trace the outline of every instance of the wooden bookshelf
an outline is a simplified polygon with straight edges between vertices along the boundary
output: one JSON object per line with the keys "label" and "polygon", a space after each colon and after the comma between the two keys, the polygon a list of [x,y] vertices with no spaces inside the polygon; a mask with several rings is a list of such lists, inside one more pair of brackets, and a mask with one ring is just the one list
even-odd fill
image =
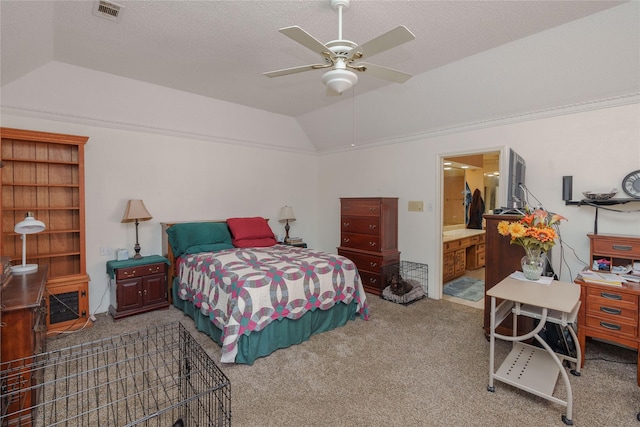
{"label": "wooden bookshelf", "polygon": [[2,239],[0,255],[11,257],[13,265],[22,261],[22,237],[13,231],[14,225],[24,219],[26,212],[33,212],[36,219],[43,221],[47,227],[45,231],[27,236],[27,262],[48,266],[46,305],[47,309],[47,327],[50,332],[73,330],[83,327],[89,318],[88,297],[88,286],[89,278],[86,272],[84,175],[84,147],[89,137],[6,128],[0,128],[1,141],[0,150],[2,164],[0,190],[2,201],[0,216]]}

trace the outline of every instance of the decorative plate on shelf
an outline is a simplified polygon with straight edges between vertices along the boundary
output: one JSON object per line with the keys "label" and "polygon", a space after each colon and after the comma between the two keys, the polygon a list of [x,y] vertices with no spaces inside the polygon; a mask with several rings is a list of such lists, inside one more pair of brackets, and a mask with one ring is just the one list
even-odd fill
{"label": "decorative plate on shelf", "polygon": [[603,193],[599,192],[593,192],[589,191],[583,192],[583,194],[586,199],[593,200],[597,200],[601,201],[604,200],[608,200],[615,196],[617,193],[617,189],[613,188],[610,192]]}

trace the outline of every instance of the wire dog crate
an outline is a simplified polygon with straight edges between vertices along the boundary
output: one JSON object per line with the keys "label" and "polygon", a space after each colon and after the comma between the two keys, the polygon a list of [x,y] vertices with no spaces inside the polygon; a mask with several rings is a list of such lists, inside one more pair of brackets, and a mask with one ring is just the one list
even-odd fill
{"label": "wire dog crate", "polygon": [[382,293],[382,298],[404,305],[409,304],[424,298],[428,297],[428,265],[409,261],[401,261],[398,263],[392,264],[383,268],[383,275],[385,282],[385,287]]}
{"label": "wire dog crate", "polygon": [[[29,358],[3,363],[1,374],[3,385],[1,397],[4,408],[9,408],[9,412],[0,414],[0,425],[65,426],[231,426],[231,396],[229,380],[180,322],[169,324],[36,355]],[[20,402],[32,402],[24,406]]]}

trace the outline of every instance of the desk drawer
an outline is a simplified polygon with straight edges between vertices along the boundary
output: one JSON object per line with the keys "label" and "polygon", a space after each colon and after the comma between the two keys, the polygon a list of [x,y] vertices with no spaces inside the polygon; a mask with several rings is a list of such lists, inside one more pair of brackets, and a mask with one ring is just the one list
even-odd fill
{"label": "desk drawer", "polygon": [[608,301],[603,301],[599,299],[588,300],[587,314],[596,317],[608,320],[614,321],[636,323],[638,319],[638,313],[637,308],[626,305],[622,305],[612,304]]}
{"label": "desk drawer", "polygon": [[638,321],[638,296],[630,293],[622,292],[616,289],[607,289],[590,287],[587,288],[586,307],[586,314],[608,320],[635,323]]}
{"label": "desk drawer", "polygon": [[636,239],[628,239],[617,237],[600,236],[596,237],[592,237],[592,253],[600,255],[606,255],[614,257],[627,258],[640,258],[640,240]]}
{"label": "desk drawer", "polygon": [[152,264],[124,268],[120,268],[115,271],[116,279],[117,280],[127,279],[136,277],[140,277],[152,274],[162,273],[166,272],[167,268],[166,263],[156,263]]}
{"label": "desk drawer", "polygon": [[603,334],[607,334],[624,338],[629,338],[633,339],[637,338],[637,324],[631,324],[622,322],[618,322],[588,315],[586,318],[586,323],[587,327],[594,329]]}

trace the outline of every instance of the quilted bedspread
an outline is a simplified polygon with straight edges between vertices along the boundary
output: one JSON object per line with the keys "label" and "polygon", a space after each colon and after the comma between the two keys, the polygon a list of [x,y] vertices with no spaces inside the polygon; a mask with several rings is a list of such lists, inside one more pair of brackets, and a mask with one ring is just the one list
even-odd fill
{"label": "quilted bedspread", "polygon": [[365,294],[357,268],[352,261],[339,255],[276,244],[274,247],[234,249],[183,256],[179,269],[179,297],[192,303],[222,331],[222,363],[234,363],[237,352],[237,343],[240,335],[261,330],[276,319],[297,319],[312,310],[327,310],[339,303],[349,304],[355,299],[360,316],[367,321],[369,314]]}

